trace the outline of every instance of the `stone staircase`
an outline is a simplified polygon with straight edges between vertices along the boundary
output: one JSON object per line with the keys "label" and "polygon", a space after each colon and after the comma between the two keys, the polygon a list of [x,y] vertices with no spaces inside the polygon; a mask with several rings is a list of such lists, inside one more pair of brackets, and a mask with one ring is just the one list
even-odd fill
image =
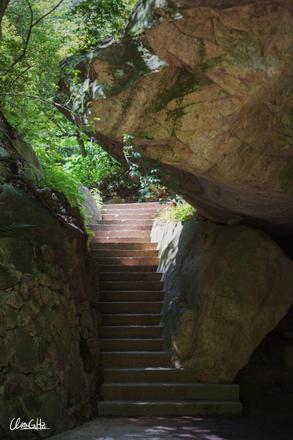
{"label": "stone staircase", "polygon": [[172,416],[235,413],[241,412],[238,386],[231,384],[197,384],[194,371],[174,368],[168,352],[164,351],[161,333],[161,312],[164,295],[161,274],[157,272],[159,260],[156,244],[150,242],[150,232],[153,220],[160,207],[158,203],[106,204],[102,212],[102,223],[96,227],[96,236],[92,244],[92,254],[98,265],[100,277],[100,310],[103,318],[100,326],[101,348],[101,362],[104,382],[102,386],[103,401],[99,402],[99,416]]}

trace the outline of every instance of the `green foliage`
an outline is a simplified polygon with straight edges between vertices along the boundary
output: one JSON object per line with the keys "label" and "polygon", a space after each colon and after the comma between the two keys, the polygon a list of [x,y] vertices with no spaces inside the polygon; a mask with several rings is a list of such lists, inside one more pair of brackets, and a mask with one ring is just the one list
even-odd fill
{"label": "green foliage", "polygon": [[78,25],[77,33],[79,48],[84,49],[94,48],[100,45],[108,39],[114,37],[120,37],[124,29],[132,8],[136,2],[136,0],[82,0],[76,4],[72,9],[72,13],[75,21]]}
{"label": "green foliage", "polygon": [[[0,78],[1,104],[12,123],[21,129],[29,140],[35,139],[38,129],[53,125],[48,113],[53,112],[51,108],[59,77],[59,63],[64,56],[78,46],[68,34],[69,22],[66,18],[66,6],[61,7],[38,24],[32,30],[25,54],[13,67],[13,65],[23,52],[26,46],[25,42],[27,38],[30,27],[31,14],[27,2],[21,1],[11,2],[4,17],[2,25],[2,39],[0,43]],[[42,1],[30,0],[33,11],[34,22],[55,5],[57,1]]]}
{"label": "green foliage", "polygon": [[[81,183],[107,199],[118,198],[124,200],[150,200],[158,198],[166,198],[166,193],[160,183],[159,173],[156,167],[149,173],[141,167],[141,157],[128,145],[125,150],[129,168],[124,168],[98,145],[92,143],[84,129],[77,127],[66,119],[53,105],[59,79],[59,65],[64,58],[77,53],[80,48],[85,49],[95,47],[111,36],[120,37],[135,0],[66,0],[52,13],[33,27],[27,46],[26,42],[30,28],[31,12],[27,0],[10,1],[2,23],[2,38],[0,38],[0,104],[11,123],[23,133],[25,138],[34,148],[44,169],[44,178],[40,185],[65,193],[72,205],[77,206],[82,202],[79,188]],[[30,0],[34,23],[57,4],[59,0]],[[79,81],[77,68],[71,72],[73,84]],[[25,49],[25,56],[21,57]]]}
{"label": "green foliage", "polygon": [[[65,176],[62,181],[60,168],[57,167],[55,171],[53,161],[58,157],[60,148],[66,145],[69,149],[78,142],[74,138],[77,129],[62,116],[60,112],[53,106],[59,75],[59,65],[63,57],[67,55],[78,47],[74,40],[74,25],[68,21],[69,1],[65,0],[61,6],[32,29],[31,36],[26,47],[26,43],[30,28],[31,12],[26,1],[20,0],[11,2],[7,10],[2,23],[2,38],[0,42],[0,104],[12,125],[22,132],[27,142],[31,144],[41,159],[45,168],[46,180],[46,185],[55,184],[54,189],[62,191],[61,181],[68,182]],[[44,0],[40,2],[36,0],[30,0],[33,13],[33,22],[37,20],[57,4],[57,0]],[[42,151],[53,159],[49,163],[43,160]],[[68,192],[70,184],[66,183],[64,190]],[[26,52],[23,58],[19,58],[26,48]]]}
{"label": "green foliage", "polygon": [[154,164],[143,158],[142,154],[131,145],[132,138],[128,134],[123,138],[126,143],[124,149],[124,153],[129,169],[129,177],[135,181],[137,186],[137,200],[141,201],[159,199],[167,199],[170,195],[166,188],[161,184],[160,165]]}
{"label": "green foliage", "polygon": [[[86,135],[65,118],[53,105],[59,77],[59,66],[62,59],[77,52],[80,47],[95,45],[111,35],[120,33],[124,25],[131,2],[126,0],[79,1],[74,7],[72,0],[66,0],[52,13],[33,28],[27,47],[25,43],[30,28],[31,12],[26,1],[11,2],[2,21],[2,37],[0,41],[0,104],[11,123],[23,132],[26,140],[33,146],[43,166],[45,175],[42,185],[51,187],[66,194],[72,204],[76,205],[80,202],[78,189],[81,182],[90,188],[97,188],[106,178],[115,179],[122,167],[99,146],[93,146]],[[30,0],[33,13],[33,21],[37,20],[57,4],[59,0]],[[25,56],[13,65],[26,48]],[[84,43],[88,37],[88,43]]]}
{"label": "green foliage", "polygon": [[63,168],[84,185],[88,187],[89,189],[96,188],[103,179],[118,172],[121,167],[118,162],[107,153],[98,145],[89,143],[86,148],[87,155],[84,156],[78,152],[67,157]]}
{"label": "green foliage", "polygon": [[50,157],[47,153],[41,150],[39,152],[39,157],[44,173],[44,177],[39,183],[41,188],[45,188],[47,187],[59,192],[63,192],[67,198],[71,206],[80,207],[83,201],[83,196],[80,191],[80,187],[81,183],[75,178],[64,170],[54,159],[54,157]]}
{"label": "green foliage", "polygon": [[172,222],[178,223],[194,219],[196,215],[196,209],[192,207],[192,206],[185,202],[181,202],[176,205],[165,208],[159,212],[158,216],[157,218],[162,221],[165,222],[171,221]]}
{"label": "green foliage", "polygon": [[187,203],[182,203],[184,204],[179,204],[173,208],[173,214],[175,222],[181,222],[185,221],[190,220],[195,217],[196,212],[195,208],[190,205]]}

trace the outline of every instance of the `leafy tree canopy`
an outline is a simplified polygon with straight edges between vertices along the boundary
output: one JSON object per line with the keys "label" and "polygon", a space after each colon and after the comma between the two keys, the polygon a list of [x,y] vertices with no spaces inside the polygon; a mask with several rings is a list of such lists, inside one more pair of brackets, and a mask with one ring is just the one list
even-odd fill
{"label": "leafy tree canopy", "polygon": [[[80,182],[92,189],[102,188],[106,196],[111,197],[118,195],[121,188],[125,195],[133,193],[133,188],[141,194],[149,194],[149,188],[142,177],[135,176],[130,178],[128,173],[122,170],[120,164],[89,139],[88,135],[65,118],[54,106],[54,97],[58,88],[60,62],[65,58],[82,50],[86,50],[99,45],[110,37],[120,38],[135,0],[11,0],[2,19],[2,31],[0,35],[0,105],[11,123],[23,132],[25,139],[33,146],[45,171],[45,178],[42,184],[64,191],[73,204],[78,204],[79,199],[78,190]],[[8,0],[2,0],[0,12],[0,22]]]}

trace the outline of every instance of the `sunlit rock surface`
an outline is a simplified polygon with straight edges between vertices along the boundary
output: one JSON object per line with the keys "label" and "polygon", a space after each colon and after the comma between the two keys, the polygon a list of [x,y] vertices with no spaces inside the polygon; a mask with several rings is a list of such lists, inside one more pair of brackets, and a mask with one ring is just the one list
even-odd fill
{"label": "sunlit rock surface", "polygon": [[201,213],[210,219],[226,223],[243,221],[282,235],[293,234],[293,100],[292,75],[293,15],[292,2],[284,0],[245,1],[233,0],[156,0],[139,2],[122,41],[118,43],[113,42],[98,50],[75,60],[83,78],[82,97],[72,88],[72,105],[76,113],[87,114],[97,137],[108,150],[117,156],[121,155],[124,134],[130,134],[144,156],[159,162],[163,167],[166,181],[198,207]]}
{"label": "sunlit rock surface", "polygon": [[[163,223],[159,221],[153,226],[152,239],[159,242],[161,260],[160,269],[164,273],[165,303],[163,313],[164,317],[165,337],[173,354],[175,363],[177,367],[191,368],[195,371],[200,382],[233,382],[239,370],[247,364],[252,353],[268,333],[276,327],[279,322],[287,313],[293,301],[293,263],[274,242],[264,233],[250,227],[216,225],[210,222],[190,221],[182,224]],[[287,364],[289,369],[292,354],[288,349]]]}

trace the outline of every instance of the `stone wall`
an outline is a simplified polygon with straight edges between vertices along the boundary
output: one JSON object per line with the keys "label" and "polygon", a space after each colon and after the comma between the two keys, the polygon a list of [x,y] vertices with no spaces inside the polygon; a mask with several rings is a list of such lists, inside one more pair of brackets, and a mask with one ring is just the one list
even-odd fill
{"label": "stone wall", "polygon": [[0,113],[0,343],[0,438],[34,438],[33,431],[8,431],[11,419],[20,417],[24,421],[41,418],[51,430],[41,432],[51,436],[55,432],[71,427],[95,414],[99,381],[97,377],[98,347],[96,314],[91,304],[96,294],[95,276],[92,269],[87,246],[87,236],[83,230],[82,221],[76,210],[71,210],[63,196],[48,190],[38,190],[37,177],[41,172],[30,147],[26,145]]}
{"label": "stone wall", "polygon": [[224,226],[202,221],[190,221],[178,225],[156,222],[152,232],[152,239],[159,242],[161,261],[160,269],[164,272],[166,296],[164,308],[165,339],[172,352],[175,365],[194,369],[197,373],[198,380],[202,382],[233,382],[238,372],[248,363],[250,356],[266,335],[277,326],[280,321],[287,313],[293,299],[293,263],[269,236],[258,230],[244,226]]}

